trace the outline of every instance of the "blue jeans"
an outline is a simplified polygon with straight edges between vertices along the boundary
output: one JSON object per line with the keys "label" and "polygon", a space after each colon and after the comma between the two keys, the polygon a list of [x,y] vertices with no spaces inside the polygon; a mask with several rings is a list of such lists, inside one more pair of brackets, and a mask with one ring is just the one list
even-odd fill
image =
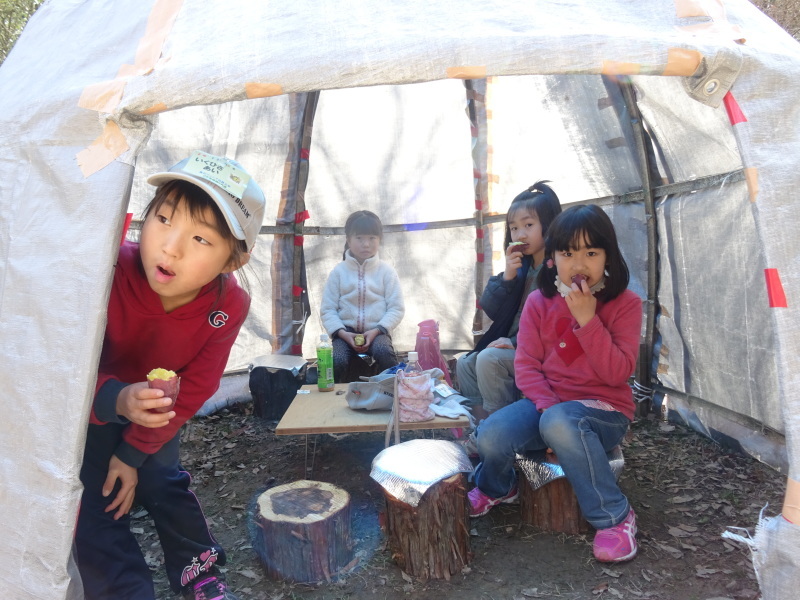
{"label": "blue jeans", "polygon": [[522,399],[492,414],[477,429],[477,443],[481,462],[475,470],[475,482],[479,489],[488,496],[495,498],[506,496],[516,484],[515,455],[550,448],[555,452],[567,478],[574,489],[581,511],[588,522],[597,529],[609,528],[623,521],[630,510],[628,500],[621,492],[609,464],[606,453],[620,444],[628,429],[629,421],[621,412],[589,408],[576,401],[562,402],[540,414],[531,400]]}
{"label": "blue jeans", "polygon": [[514,378],[514,364],[515,350],[507,348],[485,348],[484,350],[459,358],[456,364],[456,372],[460,393],[474,403],[483,407],[487,412],[491,413],[516,401],[519,397]]}

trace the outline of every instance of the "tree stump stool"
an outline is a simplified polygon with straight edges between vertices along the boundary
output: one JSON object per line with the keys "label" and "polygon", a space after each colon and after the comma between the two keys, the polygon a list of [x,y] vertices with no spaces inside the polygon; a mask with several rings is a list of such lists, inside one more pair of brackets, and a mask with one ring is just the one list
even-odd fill
{"label": "tree stump stool", "polygon": [[471,559],[469,528],[469,509],[464,471],[472,471],[472,465],[457,443],[440,440],[411,440],[386,449],[374,459],[371,475],[384,489],[386,508],[384,526],[393,560],[406,574],[423,579],[449,579],[453,575],[460,572]]}
{"label": "tree stump stool", "polygon": [[328,581],[350,568],[354,558],[353,544],[351,538],[351,513],[349,493],[328,483],[301,480],[272,488],[259,495],[256,501],[256,512],[254,519],[260,530],[254,541],[254,548],[261,558],[269,576],[276,579],[300,583]]}
{"label": "tree stump stool", "polygon": [[[571,484],[567,480],[555,454],[540,452],[517,457],[516,465],[520,474],[519,490],[520,494],[520,516],[522,521],[548,532],[558,532],[573,535],[590,532],[591,526],[583,517]],[[617,446],[608,453],[609,464],[616,478],[619,479],[624,463],[621,447]]]}

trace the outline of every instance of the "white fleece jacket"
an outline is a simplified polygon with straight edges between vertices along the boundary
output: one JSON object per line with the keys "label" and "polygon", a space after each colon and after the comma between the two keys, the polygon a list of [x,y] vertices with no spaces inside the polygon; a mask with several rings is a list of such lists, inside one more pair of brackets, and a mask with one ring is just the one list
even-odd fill
{"label": "white fleece jacket", "polygon": [[329,276],[324,289],[320,311],[323,328],[332,337],[340,328],[351,327],[357,332],[364,332],[379,326],[389,332],[398,326],[404,315],[404,303],[398,275],[392,266],[380,260],[377,254],[360,264],[347,250],[346,259],[336,265]]}

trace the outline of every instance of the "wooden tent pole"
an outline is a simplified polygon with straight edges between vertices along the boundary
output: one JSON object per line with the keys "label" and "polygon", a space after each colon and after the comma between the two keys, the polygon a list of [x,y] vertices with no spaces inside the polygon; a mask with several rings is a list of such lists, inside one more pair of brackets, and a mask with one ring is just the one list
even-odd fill
{"label": "wooden tent pole", "polygon": [[[304,223],[307,217],[305,201],[305,191],[308,179],[310,147],[313,129],[313,122],[320,92],[314,91],[307,94],[303,117],[302,140],[299,159],[299,168],[296,186],[296,216],[293,228],[295,242],[293,246],[293,265],[292,280],[293,290],[305,290],[306,284],[303,241]],[[302,350],[304,326],[307,315],[304,309],[307,301],[307,295],[302,293],[293,293],[292,300],[292,354],[302,355]]]}
{"label": "wooden tent pole", "polygon": [[[489,235],[488,224],[485,220],[489,202],[488,194],[489,176],[486,101],[486,93],[481,94],[477,85],[479,80],[464,80],[467,99],[467,113],[471,128],[475,210],[474,215],[476,263],[474,284],[475,298],[475,308],[472,325],[473,339],[473,347],[483,334],[483,312],[479,305],[479,301],[484,289],[487,265],[491,268],[492,260],[491,254],[487,257],[486,250],[489,246]],[[485,80],[484,90],[488,91],[489,82]]]}
{"label": "wooden tent pole", "polygon": [[[651,177],[653,167],[648,150],[649,138],[644,128],[641,114],[636,101],[634,85],[628,81],[620,82],[620,88],[629,116],[635,143],[635,153],[642,183],[647,235],[647,292],[645,318],[645,342],[640,351],[635,381],[643,390],[651,394],[651,368],[655,322],[655,310],[657,299],[657,234],[653,187]],[[637,415],[641,416],[649,411],[650,406],[640,402],[637,406]]]}

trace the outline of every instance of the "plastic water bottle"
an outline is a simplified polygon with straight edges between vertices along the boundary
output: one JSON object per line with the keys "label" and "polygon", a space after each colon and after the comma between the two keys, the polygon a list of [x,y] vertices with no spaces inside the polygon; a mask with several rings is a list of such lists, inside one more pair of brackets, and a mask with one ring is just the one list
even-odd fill
{"label": "plastic water bottle", "polygon": [[414,351],[410,351],[408,354],[408,364],[404,370],[405,376],[413,377],[421,375],[423,370],[419,362],[418,357],[418,352]]}
{"label": "plastic water bottle", "polygon": [[317,380],[319,392],[334,391],[333,357],[332,350],[332,344],[327,334],[324,333],[320,335],[320,341],[316,348],[317,358],[318,380]]}

